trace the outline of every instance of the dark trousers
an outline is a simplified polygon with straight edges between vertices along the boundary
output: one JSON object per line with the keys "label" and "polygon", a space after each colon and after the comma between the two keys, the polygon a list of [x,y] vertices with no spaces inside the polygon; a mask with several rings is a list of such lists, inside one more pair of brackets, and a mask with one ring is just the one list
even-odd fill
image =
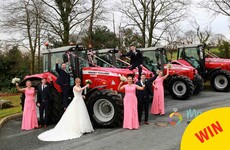
{"label": "dark trousers", "polygon": [[[39,109],[40,119],[40,125],[47,125],[49,120],[48,121],[49,115],[49,102],[47,101],[43,101],[45,102],[41,102],[40,105]],[[43,115],[45,109],[45,120],[43,116]]]}
{"label": "dark trousers", "polygon": [[139,74],[138,79],[139,81],[142,73],[142,67],[138,64],[133,64],[130,68],[129,70],[132,70],[136,68],[137,66],[138,68],[138,72]]}
{"label": "dark trousers", "polygon": [[62,104],[64,108],[67,108],[70,102],[68,98],[69,97],[69,93],[70,85],[63,85],[61,86],[62,94]]}
{"label": "dark trousers", "polygon": [[148,120],[149,114],[149,107],[150,99],[148,97],[144,97],[140,99],[138,99],[138,118],[140,123],[141,121],[143,109],[144,107],[145,117],[145,122],[149,121]]}

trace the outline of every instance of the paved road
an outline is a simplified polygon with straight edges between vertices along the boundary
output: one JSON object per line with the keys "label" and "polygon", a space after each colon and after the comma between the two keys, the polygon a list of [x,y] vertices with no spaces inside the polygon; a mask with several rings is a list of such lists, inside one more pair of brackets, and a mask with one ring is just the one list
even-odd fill
{"label": "paved road", "polygon": [[[139,149],[148,150],[179,150],[179,147],[182,135],[187,125],[186,110],[191,109],[195,109],[202,112],[215,108],[221,107],[230,106],[230,93],[219,93],[211,91],[205,91],[198,95],[199,96],[194,96],[190,99],[186,101],[172,100],[170,96],[166,94],[165,104],[166,112],[166,116],[150,116],[150,125],[141,125],[141,128],[138,130],[126,130],[121,128],[111,129],[95,129],[95,132],[85,135],[80,138],[67,141],[59,142],[43,142],[38,140],[37,137],[41,132],[45,131],[45,129],[38,129],[30,131],[21,131],[20,128],[21,122],[21,118],[16,119],[10,121],[6,124],[0,129],[0,150],[12,150],[14,149],[21,150],[19,149],[26,150],[34,149],[39,150],[53,149],[55,150],[59,149],[68,150],[74,149],[83,150],[112,150],[116,149],[123,150],[141,150]],[[183,122],[178,126],[172,126],[168,123],[167,119],[169,114],[173,112],[173,108],[178,108],[178,112],[182,114],[183,118]],[[166,123],[166,126],[161,126],[155,125],[161,122]]]}

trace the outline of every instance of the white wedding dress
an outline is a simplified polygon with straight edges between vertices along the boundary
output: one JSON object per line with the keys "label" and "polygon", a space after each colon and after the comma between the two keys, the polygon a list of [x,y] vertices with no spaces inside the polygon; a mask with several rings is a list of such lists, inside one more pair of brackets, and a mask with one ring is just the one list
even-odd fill
{"label": "white wedding dress", "polygon": [[67,108],[62,117],[58,123],[54,128],[42,133],[38,136],[39,139],[43,141],[60,141],[72,139],[81,137],[84,134],[82,133],[86,133],[94,131],[90,120],[86,106],[82,97],[82,92],[78,92],[73,89],[74,97],[72,101]]}

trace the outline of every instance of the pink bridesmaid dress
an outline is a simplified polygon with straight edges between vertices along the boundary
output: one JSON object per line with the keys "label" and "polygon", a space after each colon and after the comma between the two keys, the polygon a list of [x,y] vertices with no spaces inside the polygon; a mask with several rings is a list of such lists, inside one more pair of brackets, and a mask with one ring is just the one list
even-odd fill
{"label": "pink bridesmaid dress", "polygon": [[33,88],[27,89],[26,87],[25,92],[25,101],[23,115],[22,121],[22,125],[21,129],[24,130],[30,130],[35,128],[38,127],[38,122],[36,114],[36,110],[35,97],[34,98],[35,93],[35,89]]}
{"label": "pink bridesmaid dress", "polygon": [[124,106],[124,113],[123,128],[132,129],[138,129],[139,127],[138,115],[137,106],[136,88],[136,85],[133,84],[131,85],[125,85],[125,89]]}
{"label": "pink bridesmaid dress", "polygon": [[157,89],[154,88],[154,95],[151,109],[151,113],[154,114],[161,114],[161,115],[165,114],[164,105],[164,92],[163,81],[164,81],[163,77],[159,77],[159,75],[154,82],[155,82],[155,87],[156,85]]}

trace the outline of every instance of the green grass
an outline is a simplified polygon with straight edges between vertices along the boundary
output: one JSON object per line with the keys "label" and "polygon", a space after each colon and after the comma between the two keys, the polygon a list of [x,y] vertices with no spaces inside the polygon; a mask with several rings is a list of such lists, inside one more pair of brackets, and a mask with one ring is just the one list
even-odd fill
{"label": "green grass", "polygon": [[10,115],[22,112],[21,109],[20,100],[21,102],[20,97],[20,95],[15,95],[13,96],[0,96],[0,99],[9,100],[11,101],[13,106],[14,106],[13,108],[3,109],[0,110],[0,119],[2,119],[2,118],[7,116]]}

